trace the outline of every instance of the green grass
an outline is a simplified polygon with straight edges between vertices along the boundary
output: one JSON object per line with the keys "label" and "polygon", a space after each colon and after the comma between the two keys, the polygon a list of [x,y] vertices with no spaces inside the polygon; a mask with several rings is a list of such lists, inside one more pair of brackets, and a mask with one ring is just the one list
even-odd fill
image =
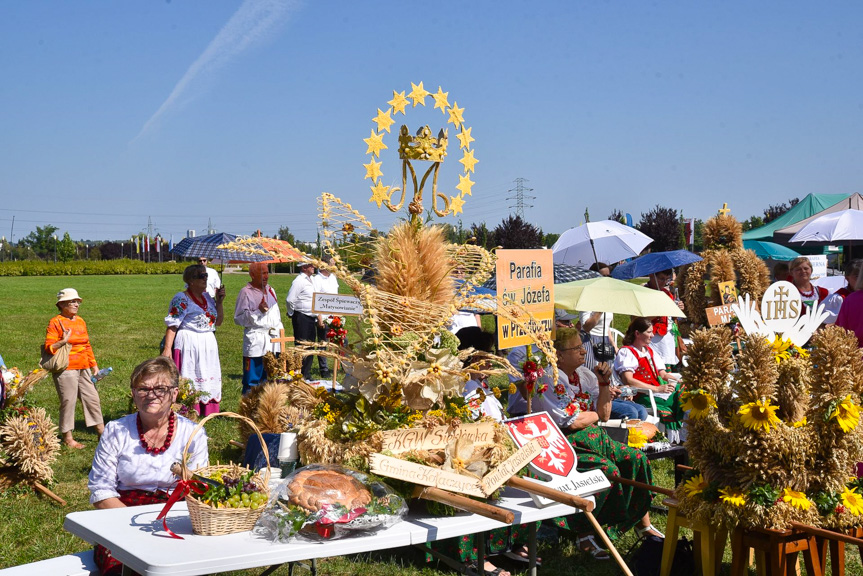
{"label": "green grass", "polygon": [[[0,351],[8,365],[28,371],[36,367],[48,320],[57,312],[53,302],[59,289],[74,286],[82,296],[81,316],[87,321],[94,351],[100,367],[114,366],[114,373],[98,385],[106,422],[129,413],[129,375],[136,364],[158,354],[158,345],[164,333],[164,319],[171,296],[184,287],[180,275],[151,276],[0,277],[0,301],[4,319]],[[87,445],[85,450],[75,451],[63,448],[55,465],[54,491],[69,502],[65,508],[20,486],[0,495],[0,568],[86,550],[90,545],[62,529],[66,513],[90,509],[87,478],[97,438],[94,432],[84,429],[79,406],[75,435]],[[380,553],[328,559],[319,564],[320,574],[380,576],[452,574],[448,569],[424,562],[419,552],[402,549]],[[226,322],[216,331],[223,373],[223,410],[237,411],[241,388],[242,329],[233,323],[233,308],[237,293],[247,280],[246,274],[225,274],[224,279],[228,294],[225,306]],[[613,562],[599,562],[576,550],[568,540],[540,542],[545,574],[608,576],[621,573]],[[211,441],[211,461],[239,460],[241,452],[227,443],[237,436],[235,422],[216,420],[207,425]],[[56,421],[59,403],[50,378],[42,381],[28,396],[32,403],[45,407]],[[670,461],[653,462],[656,483],[671,488],[674,479]],[[293,275],[271,275],[270,281],[283,303]],[[863,574],[855,552],[848,554],[849,574]],[[635,541],[631,531],[617,543],[622,553]],[[651,516],[658,527],[664,528],[666,516],[655,511]],[[615,316],[615,326],[625,330],[626,318]],[[724,573],[730,568],[730,554],[726,551]],[[286,566],[275,573],[287,574]],[[289,321],[285,331],[291,332]]]}

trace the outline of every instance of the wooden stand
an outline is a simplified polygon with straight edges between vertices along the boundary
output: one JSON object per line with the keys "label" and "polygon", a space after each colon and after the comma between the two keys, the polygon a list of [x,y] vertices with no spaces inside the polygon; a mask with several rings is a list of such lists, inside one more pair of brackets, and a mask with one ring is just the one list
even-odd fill
{"label": "wooden stand", "polygon": [[739,527],[734,529],[731,537],[732,557],[731,576],[742,576],[746,573],[750,549],[755,549],[758,566],[758,573],[767,576],[785,576],[795,573],[797,554],[802,551],[807,572],[811,576],[823,576],[815,535],[807,532],[787,530],[745,529]]}
{"label": "wooden stand", "polygon": [[664,503],[668,510],[668,514],[661,566],[660,571],[660,576],[670,576],[679,535],[679,529],[683,527],[689,528],[693,531],[695,538],[694,554],[697,567],[701,567],[702,576],[714,576],[718,573],[725,547],[727,536],[727,530],[719,529],[712,525],[693,521],[678,514],[678,501],[674,498],[665,498]]}
{"label": "wooden stand", "polygon": [[[845,561],[845,542],[839,541],[840,540],[817,537],[817,543],[821,569],[822,573],[826,574],[826,565],[828,550],[828,545],[831,564],[831,576],[843,576],[846,570]],[[848,535],[857,538],[863,538],[863,528],[854,528],[847,532]],[[863,547],[858,546],[858,551],[861,558],[861,563],[863,563]]]}

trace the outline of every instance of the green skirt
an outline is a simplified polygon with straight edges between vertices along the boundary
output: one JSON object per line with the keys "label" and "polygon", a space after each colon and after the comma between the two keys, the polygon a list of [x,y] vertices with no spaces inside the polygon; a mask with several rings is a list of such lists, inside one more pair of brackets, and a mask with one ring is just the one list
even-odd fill
{"label": "green skirt", "polygon": [[[680,383],[677,383],[674,393],[666,399],[654,396],[658,414],[661,422],[670,430],[677,430],[681,429],[685,414],[682,408],[680,396],[682,391]],[[636,394],[635,401],[651,410],[652,408],[649,394]]]}

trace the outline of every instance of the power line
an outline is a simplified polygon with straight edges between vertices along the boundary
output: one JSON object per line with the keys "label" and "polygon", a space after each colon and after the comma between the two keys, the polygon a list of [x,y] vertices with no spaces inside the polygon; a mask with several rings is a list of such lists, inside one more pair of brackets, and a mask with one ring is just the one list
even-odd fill
{"label": "power line", "polygon": [[508,190],[508,192],[515,192],[515,195],[505,198],[508,200],[515,200],[516,202],[515,206],[510,205],[509,208],[514,208],[517,216],[523,219],[524,217],[524,207],[532,208],[533,204],[525,205],[525,199],[536,200],[535,196],[526,195],[527,192],[532,192],[533,188],[525,188],[523,184],[529,180],[522,178],[518,178],[515,180],[516,188]]}

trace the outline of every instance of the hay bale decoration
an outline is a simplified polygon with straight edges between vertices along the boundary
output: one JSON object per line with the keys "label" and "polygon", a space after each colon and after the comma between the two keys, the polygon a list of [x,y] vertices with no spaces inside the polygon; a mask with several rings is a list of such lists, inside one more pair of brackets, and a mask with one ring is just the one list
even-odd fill
{"label": "hay bale decoration", "polygon": [[[408,217],[384,234],[374,228],[371,221],[347,203],[326,192],[319,199],[323,248],[334,258],[332,269],[362,303],[362,315],[356,318],[361,339],[348,345],[296,343],[301,354],[317,354],[341,360],[346,370],[342,394],[315,388],[296,379],[284,385],[304,392],[287,403],[308,416],[298,428],[299,453],[304,463],[346,464],[368,471],[370,462],[388,458],[418,466],[429,466],[451,475],[471,476],[468,482],[483,487],[482,480],[518,453],[502,425],[490,422],[481,424],[496,441],[493,445],[469,443],[463,440],[476,425],[462,393],[470,372],[519,375],[520,371],[501,358],[457,350],[458,340],[445,328],[456,310],[468,309],[495,314],[503,321],[510,321],[534,337],[534,346],[549,362],[556,363],[556,354],[546,331],[521,305],[509,302],[498,304],[494,296],[471,294],[494,272],[496,256],[481,246],[449,244],[441,227],[422,221],[425,210],[438,217],[461,213],[467,197],[471,196],[476,163],[472,130],[465,122],[464,110],[440,88],[433,95],[420,84],[412,84],[410,93],[395,91],[385,110],[379,109],[369,138],[364,139],[370,159],[365,166],[365,178],[372,181],[370,202],[395,213],[405,208]],[[414,136],[406,125],[396,132],[402,168],[401,187],[384,186],[380,152],[388,148],[384,137],[395,134],[393,116],[426,104],[429,99],[444,115],[449,126],[434,135],[429,126],[421,126]],[[410,428],[418,434],[437,429],[447,440],[444,445],[403,451],[385,450],[388,436]],[[448,127],[455,128],[462,169],[455,190],[446,193],[438,188],[438,173],[450,150]],[[296,250],[286,243],[268,240],[264,246],[255,238],[242,238],[221,247],[277,258]],[[349,267],[362,266],[374,273],[374,286],[360,281]],[[264,391],[249,400],[248,411],[261,410]],[[423,174],[419,176],[415,163],[431,162]],[[311,255],[303,256],[318,267],[328,264]],[[282,403],[282,395],[273,393],[266,402]],[[475,496],[488,496],[490,483]],[[278,412],[278,407],[265,410],[272,415]],[[463,364],[469,357],[474,359],[470,367]],[[532,447],[519,455],[522,460]]]}
{"label": "hay bale decoration", "polygon": [[[747,293],[733,307],[746,333],[735,362],[732,351],[732,332],[724,326],[698,330],[693,334],[688,367],[684,369],[684,381],[699,385],[683,393],[689,414],[689,433],[686,443],[694,470],[677,489],[681,512],[698,521],[718,523],[726,528],[777,529],[817,527],[841,529],[863,526],[863,482],[851,476],[855,464],[863,459],[863,428],[860,424],[860,404],[863,393],[863,364],[854,334],[833,325],[815,331],[824,317],[822,305],[801,315],[799,307],[786,304],[799,301],[799,294],[789,282],[778,282],[768,288],[761,303],[763,318]],[[802,347],[811,338],[811,353]]]}

